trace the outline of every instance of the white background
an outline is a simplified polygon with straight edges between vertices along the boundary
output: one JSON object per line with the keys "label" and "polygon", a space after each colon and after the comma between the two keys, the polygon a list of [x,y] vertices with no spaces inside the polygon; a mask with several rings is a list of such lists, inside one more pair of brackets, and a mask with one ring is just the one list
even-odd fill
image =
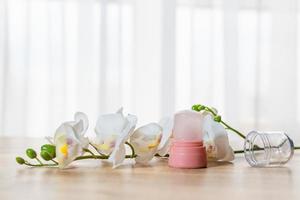
{"label": "white background", "polygon": [[122,0],[0,0],[0,136],[51,136],[62,121],[71,120],[75,111],[82,111],[88,114],[91,122],[91,127],[88,134],[92,135],[97,115],[109,112],[114,112],[122,105],[126,112],[138,115],[139,125],[157,121],[163,116],[171,114],[178,110],[188,108],[195,103],[202,103],[216,107],[225,121],[246,133],[252,129],[267,130],[284,130],[300,144],[300,109],[299,102],[300,88],[299,51],[300,44],[299,3],[294,0]]}

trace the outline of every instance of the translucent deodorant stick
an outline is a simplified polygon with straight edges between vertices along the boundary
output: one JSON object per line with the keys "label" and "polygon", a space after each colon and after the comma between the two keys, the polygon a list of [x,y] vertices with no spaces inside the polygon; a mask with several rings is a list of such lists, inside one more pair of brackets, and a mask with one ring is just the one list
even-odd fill
{"label": "translucent deodorant stick", "polygon": [[202,168],[207,166],[206,152],[205,148],[203,144],[203,131],[202,133],[203,125],[203,121],[204,117],[201,113],[189,110],[185,110],[179,112],[175,114],[174,119],[174,126],[173,133],[174,139],[171,144],[169,162],[169,166],[177,168]]}

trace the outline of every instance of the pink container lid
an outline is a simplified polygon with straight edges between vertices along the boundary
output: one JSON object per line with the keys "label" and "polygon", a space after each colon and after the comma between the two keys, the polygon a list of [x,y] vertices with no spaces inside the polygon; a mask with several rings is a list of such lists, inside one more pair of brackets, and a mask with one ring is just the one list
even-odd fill
{"label": "pink container lid", "polygon": [[206,150],[204,146],[202,141],[196,141],[180,140],[176,140],[172,142],[170,150],[169,159],[168,165],[171,167],[178,168],[203,168],[207,166]]}

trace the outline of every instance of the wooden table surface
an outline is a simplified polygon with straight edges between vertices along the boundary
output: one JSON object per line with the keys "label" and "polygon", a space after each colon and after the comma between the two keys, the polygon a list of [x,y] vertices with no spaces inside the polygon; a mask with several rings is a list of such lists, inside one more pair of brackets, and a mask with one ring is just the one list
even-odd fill
{"label": "wooden table surface", "polygon": [[34,147],[38,149],[39,145],[44,143],[44,140],[34,139],[18,139],[0,138],[0,200],[13,199],[37,199],[41,200],[48,199],[63,200],[122,199],[152,199],[163,199],[182,200],[189,199],[230,200],[234,199],[245,200],[273,199],[300,200],[300,153],[297,152],[291,162],[284,167],[278,168],[250,168],[241,154],[233,163],[226,163],[220,164],[210,163],[208,168],[188,170],[168,168],[166,159],[155,159],[148,167],[133,165],[133,160],[128,160],[122,167],[112,170],[110,164],[96,160],[89,160],[77,161],[73,163],[71,168],[65,170],[61,170],[53,168],[31,168],[24,166],[17,165],[15,162],[15,156],[19,155],[23,156],[26,147]]}

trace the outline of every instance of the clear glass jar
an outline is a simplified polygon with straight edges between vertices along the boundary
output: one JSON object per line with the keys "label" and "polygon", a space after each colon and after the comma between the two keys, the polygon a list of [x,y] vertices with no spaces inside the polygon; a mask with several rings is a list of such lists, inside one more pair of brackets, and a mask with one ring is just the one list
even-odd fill
{"label": "clear glass jar", "polygon": [[293,142],[288,135],[283,132],[265,132],[251,131],[246,137],[244,145],[244,152],[245,158],[250,165],[255,167],[259,167],[278,166],[283,165],[289,161],[292,157],[294,153],[294,146]]}

